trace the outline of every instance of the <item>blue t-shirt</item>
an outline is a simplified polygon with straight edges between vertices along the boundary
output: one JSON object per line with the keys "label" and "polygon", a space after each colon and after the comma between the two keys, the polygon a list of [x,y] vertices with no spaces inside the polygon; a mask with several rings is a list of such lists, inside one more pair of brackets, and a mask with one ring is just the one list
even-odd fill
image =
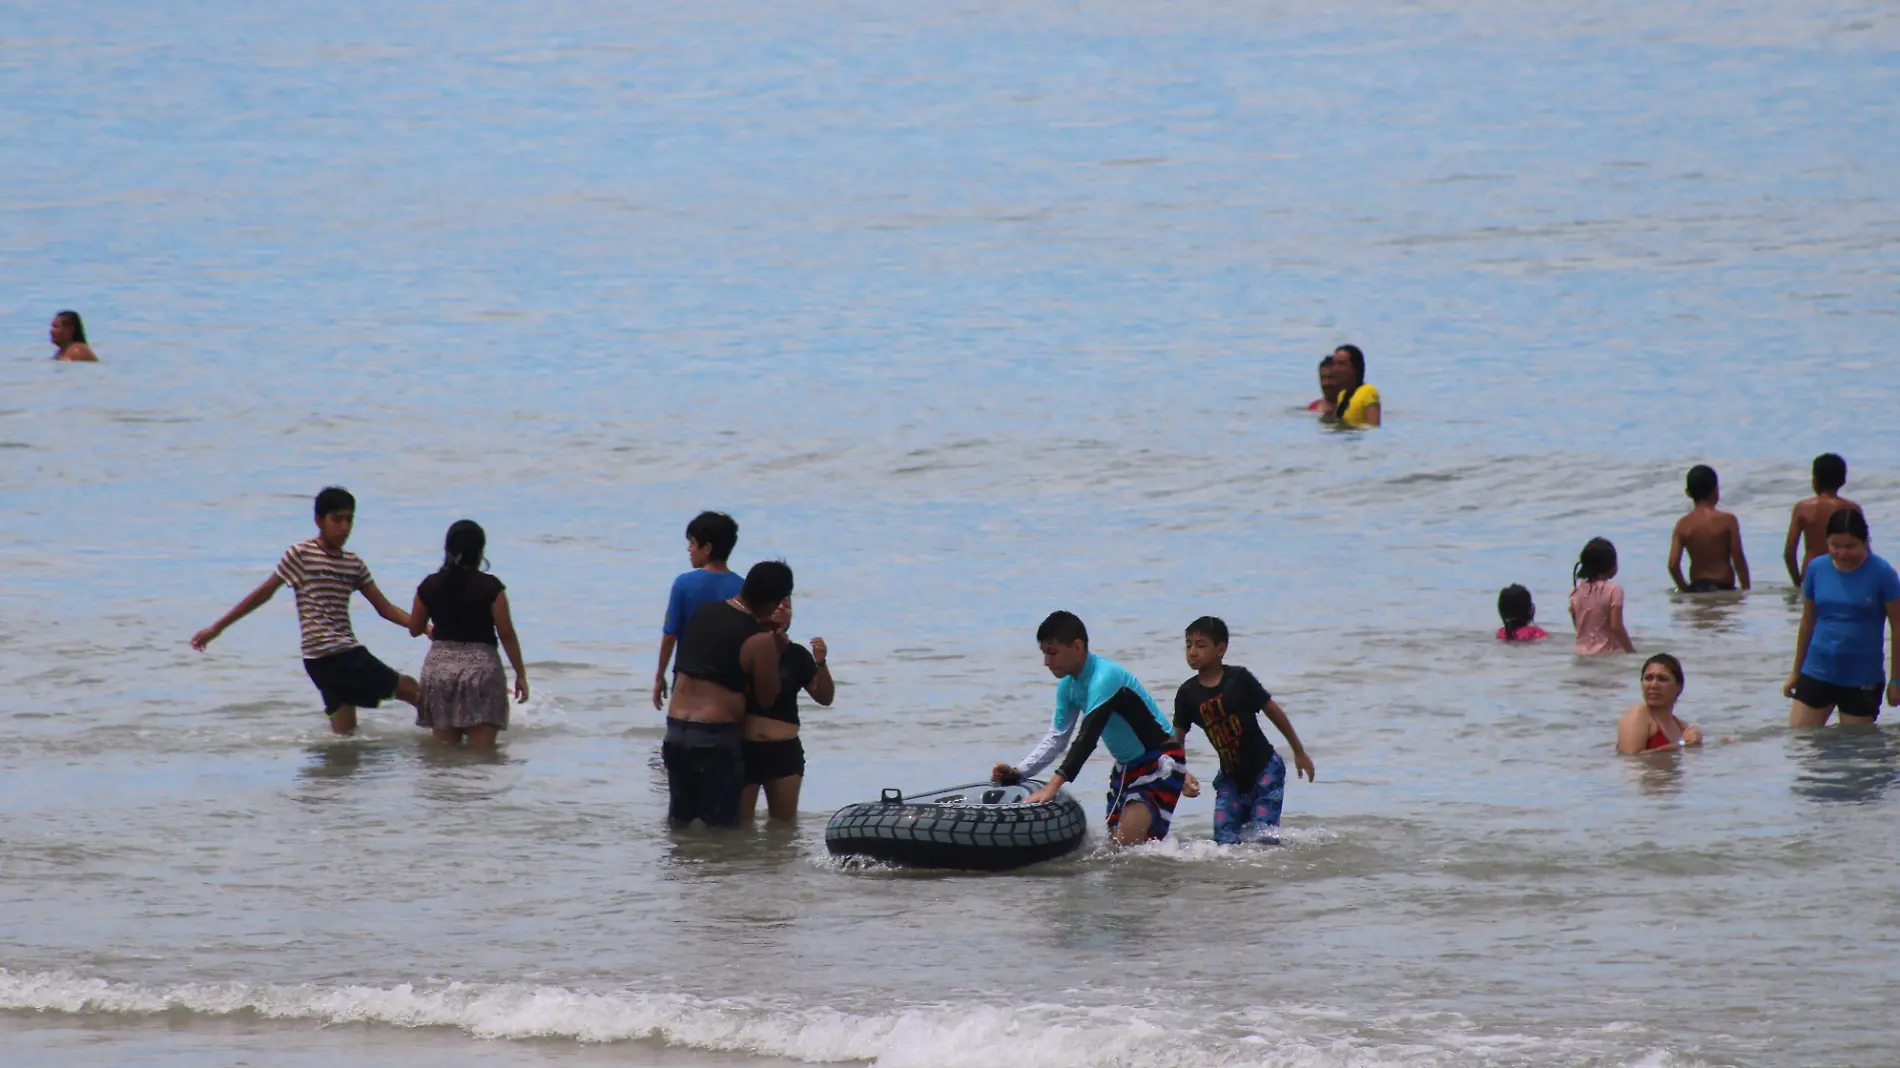
{"label": "blue t-shirt", "polygon": [[743,584],[743,577],[735,572],[696,569],[677,576],[671,590],[662,634],[678,638],[697,609],[706,604],[730,599],[738,595]]}
{"label": "blue t-shirt", "polygon": [[1879,685],[1885,678],[1884,652],[1885,604],[1900,599],[1900,575],[1884,558],[1870,553],[1862,564],[1852,572],[1841,573],[1827,556],[1812,561],[1802,582],[1803,599],[1814,602],[1816,623],[1801,673],[1821,681],[1843,686],[1860,687]]}
{"label": "blue t-shirt", "polygon": [[[1157,725],[1162,739],[1171,736],[1172,727],[1138,679],[1115,661],[1090,653],[1081,673],[1059,681],[1052,727],[1057,732],[1066,734],[1082,717],[1115,699],[1122,690],[1130,691],[1139,698]],[[1142,756],[1149,748],[1121,715],[1110,715],[1102,729],[1101,741],[1118,763],[1126,764]]]}

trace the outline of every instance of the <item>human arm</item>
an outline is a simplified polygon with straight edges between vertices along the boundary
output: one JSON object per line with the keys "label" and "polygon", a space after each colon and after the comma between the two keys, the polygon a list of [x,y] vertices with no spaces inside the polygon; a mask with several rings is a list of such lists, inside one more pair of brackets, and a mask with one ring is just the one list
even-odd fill
{"label": "human arm", "polygon": [[1645,752],[1650,734],[1651,719],[1645,707],[1639,704],[1628,708],[1619,722],[1616,748],[1618,753],[1630,755]]}
{"label": "human arm", "polygon": [[[507,655],[515,676],[514,696],[518,702],[526,702],[529,698],[529,687],[517,633],[513,624],[507,595],[505,590],[498,594],[491,608],[492,616],[500,643]],[[419,624],[412,621],[412,634]]]}
{"label": "human arm", "polygon": [[1739,586],[1743,590],[1751,590],[1751,575],[1744,549],[1739,518],[1731,517],[1732,558]]}
{"label": "human arm", "polygon": [[406,628],[411,626],[409,614],[391,603],[373,581],[368,581],[361,588],[361,592],[380,616],[386,620],[398,626]]}
{"label": "human arm", "polygon": [[1797,586],[1801,584],[1803,577],[1798,556],[1798,549],[1804,526],[1801,509],[1798,504],[1792,511],[1784,546],[1783,560],[1792,582]]}
{"label": "human arm", "polygon": [[1624,652],[1631,653],[1637,652],[1625,626],[1624,615],[1624,603],[1621,588],[1615,591],[1611,604],[1610,623],[1610,632]]}
{"label": "human arm", "polygon": [[202,651],[228,627],[271,599],[284,582],[282,578],[273,573],[215,623],[194,635],[190,643],[194,650]]}
{"label": "human arm", "polygon": [[741,666],[751,678],[751,700],[755,707],[768,708],[776,702],[780,693],[779,665],[780,655],[776,635],[782,632],[763,632],[747,638],[741,648],[740,658]]}
{"label": "human arm", "polygon": [[1064,703],[1059,692],[1056,711],[1052,717],[1050,729],[1018,767],[1000,761],[993,767],[992,780],[998,783],[1008,783],[1035,775],[1048,766],[1068,745],[1076,723],[1075,711]]}
{"label": "human arm", "polygon": [[[1816,608],[1811,596],[1812,588],[1804,588],[1801,619],[1797,631],[1797,639],[1793,666],[1783,687],[1784,696],[1792,698],[1806,657],[1816,624]],[[1804,579],[1804,586],[1809,586]]]}
{"label": "human arm", "polygon": [[675,635],[666,632],[661,639],[658,663],[652,689],[652,703],[656,710],[663,709],[668,692],[667,672],[676,646],[677,639]]}
{"label": "human arm", "polygon": [[428,623],[428,609],[419,588],[414,598],[409,615],[408,628],[412,637],[418,637],[422,635]]}
{"label": "human arm", "polygon": [[1887,703],[1889,707],[1900,707],[1900,599],[1891,599],[1884,604],[1889,628],[1890,662],[1886,692]]}
{"label": "human arm", "polygon": [[1363,418],[1364,425],[1371,427],[1377,427],[1382,425],[1382,404],[1376,401],[1364,407]]}
{"label": "human arm", "polygon": [[822,637],[814,637],[811,642],[810,649],[815,666],[815,672],[805,689],[820,706],[829,707],[835,698],[835,683],[827,665],[828,647]]}
{"label": "human arm", "polygon": [[1270,699],[1265,704],[1264,713],[1286,739],[1294,754],[1296,771],[1295,779],[1303,772],[1309,782],[1315,781],[1316,772],[1315,765],[1305,750],[1302,743],[1284,710],[1274,701]]}
{"label": "human arm", "polygon": [[1680,524],[1672,531],[1667,568],[1670,576],[1678,591],[1687,591],[1690,584],[1680,568],[1684,549],[1684,544]]}
{"label": "human arm", "polygon": [[1030,796],[1029,803],[1039,803],[1053,799],[1061,785],[1074,779],[1099,742],[1101,734],[1114,710],[1111,702],[1104,702],[1081,718],[1074,740],[1069,746],[1061,765],[1052,775],[1047,785]]}

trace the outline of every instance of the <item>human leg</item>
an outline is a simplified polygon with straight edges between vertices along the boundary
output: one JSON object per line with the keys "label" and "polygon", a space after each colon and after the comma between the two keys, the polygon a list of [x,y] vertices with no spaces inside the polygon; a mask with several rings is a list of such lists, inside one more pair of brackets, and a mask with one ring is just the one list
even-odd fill
{"label": "human leg", "polygon": [[419,704],[419,696],[420,692],[417,680],[407,675],[398,675],[398,682],[394,694],[397,699],[415,706]]}
{"label": "human leg", "polygon": [[803,780],[802,774],[781,777],[765,783],[763,788],[767,799],[769,819],[781,823],[795,823],[797,819],[797,808]]}
{"label": "human leg", "polygon": [[351,704],[341,704],[328,711],[329,725],[334,734],[341,736],[345,736],[353,734],[357,726],[357,709]]}
{"label": "human leg", "polygon": [[493,749],[497,747],[499,729],[493,725],[477,725],[467,729],[465,733],[467,743],[470,748],[477,749]]}
{"label": "human leg", "polygon": [[760,784],[754,783],[749,783],[742,789],[739,807],[740,824],[744,826],[749,826],[755,821],[757,802],[760,790]]}
{"label": "human leg", "polygon": [[1843,688],[1837,705],[1842,726],[1870,726],[1876,724],[1880,711],[1885,684],[1884,680],[1871,686],[1863,687]]}
{"label": "human leg", "polygon": [[1138,845],[1149,840],[1154,824],[1154,813],[1144,798],[1131,794],[1127,798],[1113,830],[1112,839],[1117,846]]}
{"label": "human leg", "polygon": [[1252,795],[1250,816],[1256,834],[1268,834],[1268,828],[1278,829],[1282,812],[1286,771],[1284,759],[1276,752],[1270,759],[1258,778]]}
{"label": "human leg", "polygon": [[1800,674],[1797,678],[1793,691],[1789,722],[1790,727],[1820,727],[1826,725],[1840,698],[1840,688],[1806,674]]}
{"label": "human leg", "polygon": [[1232,781],[1223,772],[1216,775],[1214,782],[1215,796],[1213,819],[1213,829],[1214,839],[1217,844],[1230,845],[1240,843],[1242,829],[1248,818],[1249,808],[1245,803],[1245,798],[1236,790]]}
{"label": "human leg", "polygon": [[459,744],[462,740],[464,732],[456,727],[433,728],[431,732],[435,741],[449,745]]}

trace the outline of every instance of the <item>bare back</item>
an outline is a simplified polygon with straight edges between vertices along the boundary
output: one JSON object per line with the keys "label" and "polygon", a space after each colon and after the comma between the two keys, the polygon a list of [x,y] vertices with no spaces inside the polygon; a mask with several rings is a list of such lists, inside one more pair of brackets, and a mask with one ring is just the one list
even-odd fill
{"label": "bare back", "polygon": [[1689,556],[1689,578],[1692,583],[1704,582],[1731,589],[1737,580],[1734,559],[1739,553],[1739,523],[1734,515],[1711,507],[1697,507],[1677,521],[1674,534]]}
{"label": "bare back", "polygon": [[1826,525],[1836,512],[1844,509],[1861,510],[1859,505],[1847,499],[1830,495],[1818,495],[1796,503],[1791,518],[1791,541],[1797,530],[1802,540],[1801,566],[1804,572],[1807,564],[1816,558],[1827,554]]}

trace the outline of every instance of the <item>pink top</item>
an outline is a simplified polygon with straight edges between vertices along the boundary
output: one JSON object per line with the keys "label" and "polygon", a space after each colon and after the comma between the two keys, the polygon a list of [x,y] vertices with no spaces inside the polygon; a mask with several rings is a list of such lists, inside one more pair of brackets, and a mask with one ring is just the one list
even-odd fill
{"label": "pink top", "polygon": [[1497,640],[1522,642],[1539,640],[1549,637],[1548,632],[1533,623],[1518,628],[1514,635],[1508,637],[1504,628],[1500,627],[1496,634]]}
{"label": "pink top", "polygon": [[1575,652],[1581,656],[1622,651],[1612,634],[1610,627],[1613,609],[1621,608],[1624,603],[1624,590],[1614,581],[1592,581],[1580,584],[1573,589],[1570,599],[1570,605],[1576,624]]}

